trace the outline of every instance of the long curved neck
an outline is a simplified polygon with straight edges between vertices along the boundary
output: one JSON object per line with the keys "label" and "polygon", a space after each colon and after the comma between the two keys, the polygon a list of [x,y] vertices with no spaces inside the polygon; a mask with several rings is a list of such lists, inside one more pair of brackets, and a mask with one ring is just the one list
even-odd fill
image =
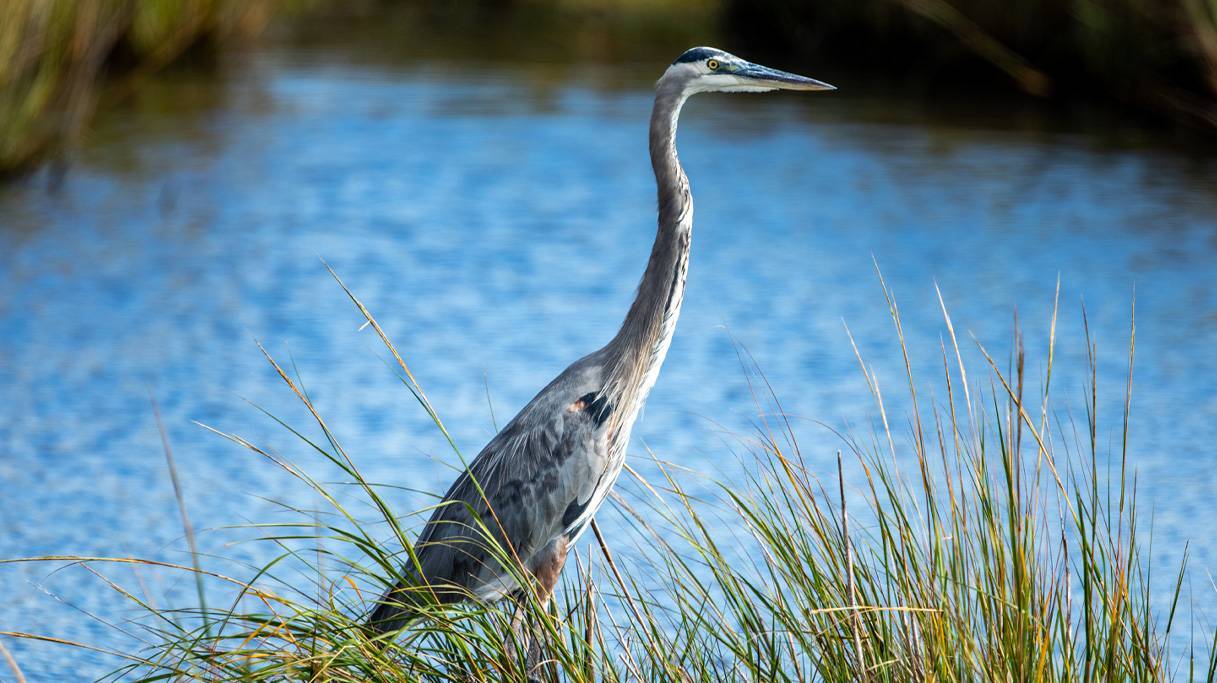
{"label": "long curved neck", "polygon": [[645,400],[666,356],[683,300],[691,241],[692,219],[692,201],[688,181],[676,153],[675,136],[679,114],[687,95],[681,80],[664,78],[659,82],[650,123],[649,137],[650,155],[656,180],[658,197],[658,228],[653,248],[634,301],[619,332],[606,348],[608,355],[608,376],[606,385],[614,404],[632,408],[621,413],[632,416]]}

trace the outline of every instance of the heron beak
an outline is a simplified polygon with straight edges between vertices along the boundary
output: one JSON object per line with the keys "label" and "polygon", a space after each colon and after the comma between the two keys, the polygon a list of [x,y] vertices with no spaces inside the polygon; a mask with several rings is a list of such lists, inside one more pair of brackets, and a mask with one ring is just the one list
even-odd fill
{"label": "heron beak", "polygon": [[749,63],[734,72],[735,76],[754,82],[758,86],[787,90],[810,91],[819,91],[836,90],[835,86],[807,77],[755,64]]}

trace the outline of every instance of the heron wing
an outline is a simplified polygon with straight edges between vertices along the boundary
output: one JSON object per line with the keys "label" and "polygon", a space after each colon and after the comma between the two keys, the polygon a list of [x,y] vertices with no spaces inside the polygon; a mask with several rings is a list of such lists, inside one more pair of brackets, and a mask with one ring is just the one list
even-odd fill
{"label": "heron wing", "polygon": [[425,526],[415,546],[424,580],[435,589],[446,587],[445,600],[459,600],[472,592],[487,598],[508,591],[514,581],[495,590],[493,585],[504,580],[503,560],[521,561],[526,568],[530,557],[555,538],[585,524],[588,506],[608,464],[601,429],[611,408],[593,392],[560,391],[550,398],[542,394],[496,436],[454,483]]}
{"label": "heron wing", "polygon": [[517,588],[504,562],[519,562],[531,571],[530,558],[562,534],[573,539],[589,518],[609,468],[607,420],[614,407],[597,393],[601,379],[599,358],[594,353],[569,367],[544,389],[488,443],[451,486],[421,532],[414,547],[417,564],[409,561],[399,582],[382,597],[366,622],[380,633],[403,627],[416,612],[410,606],[422,597],[413,589],[424,586],[442,602],[456,602],[473,595],[483,599],[496,599]]}

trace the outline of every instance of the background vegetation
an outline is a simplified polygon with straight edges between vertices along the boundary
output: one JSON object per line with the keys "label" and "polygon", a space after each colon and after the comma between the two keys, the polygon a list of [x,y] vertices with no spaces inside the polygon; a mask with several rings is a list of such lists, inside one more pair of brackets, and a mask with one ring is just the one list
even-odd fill
{"label": "background vegetation", "polygon": [[[635,0],[506,0],[454,3],[420,0],[333,3],[322,0],[153,0],[9,0],[0,7],[0,174],[19,172],[58,155],[79,139],[99,99],[121,99],[149,73],[178,61],[206,62],[237,39],[254,36],[275,16],[348,16],[407,10],[419,24],[475,34],[482,40],[505,44],[516,57],[552,47],[551,41],[514,40],[520,31],[536,33],[538,26],[562,25],[563,54],[650,55],[645,45],[663,46],[666,54],[675,35],[697,42],[723,42],[758,57],[855,69],[933,91],[1009,93],[1061,102],[1092,102],[1171,125],[1182,125],[1210,132],[1217,128],[1217,2],[1210,0],[821,0],[812,3],[777,0],[666,0],[652,4]],[[612,25],[612,40],[590,28]]]}
{"label": "background vegetation", "polygon": [[275,4],[272,0],[237,2],[228,0],[8,0],[0,6],[0,175],[23,171],[43,160],[57,156],[80,138],[101,97],[117,98],[139,86],[140,79],[161,68],[184,59],[207,60],[227,41],[256,34],[266,23]]}
{"label": "background vegetation", "polygon": [[1211,0],[1018,0],[1010,3],[991,0],[833,0],[787,3],[779,0],[727,1],[724,23],[755,49],[872,69],[941,88],[1015,89],[1028,95],[1064,102],[1086,100],[1211,130],[1217,126],[1217,4]]}

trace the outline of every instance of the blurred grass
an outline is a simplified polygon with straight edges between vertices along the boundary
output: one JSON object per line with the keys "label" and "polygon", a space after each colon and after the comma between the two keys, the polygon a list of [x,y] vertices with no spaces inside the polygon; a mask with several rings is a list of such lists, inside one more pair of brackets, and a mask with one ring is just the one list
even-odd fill
{"label": "blurred grass", "polygon": [[265,25],[278,0],[49,0],[6,0],[0,7],[0,175],[24,172],[44,159],[57,156],[80,139],[103,93],[119,94],[137,85],[142,78],[193,51],[204,53],[216,50],[222,42],[258,33]]}
{"label": "blurred grass", "polygon": [[[146,76],[185,57],[214,58],[227,43],[259,33],[274,16],[310,7],[321,20],[288,28],[327,33],[372,28],[373,35],[412,34],[411,45],[435,51],[445,39],[462,52],[474,44],[485,54],[615,59],[674,54],[688,42],[719,42],[759,58],[856,68],[925,86],[959,91],[1015,89],[1044,99],[1099,102],[1135,114],[1151,113],[1159,119],[1217,130],[1217,0],[1029,0],[1013,3],[990,0],[823,0],[791,3],[784,0],[516,0],[447,3],[427,0],[333,2],[326,0],[6,0],[0,6],[0,176],[20,173],[61,155],[80,140],[101,98],[129,94]],[[327,14],[337,17],[384,17],[363,24],[326,21]]]}
{"label": "blurred grass", "polygon": [[[1028,378],[1022,336],[1016,333],[1006,371],[978,341],[975,354],[963,350],[942,297],[941,375],[934,381],[914,379],[896,297],[882,287],[895,332],[892,352],[904,358],[909,413],[891,415],[874,372],[849,339],[876,409],[871,433],[840,434],[834,466],[815,468],[762,375],[755,374],[760,416],[741,480],[718,485],[718,496],[691,495],[678,465],[658,461],[660,480],[648,481],[626,465],[640,492],[629,499],[614,493],[614,506],[630,522],[612,546],[634,545],[638,559],[620,564],[606,536],[593,525],[594,547],[571,556],[557,600],[545,607],[527,590],[521,603],[435,605],[422,585],[413,601],[423,616],[398,634],[373,635],[360,624],[384,588],[398,583],[412,538],[384,497],[392,488],[367,481],[295,377],[269,354],[265,357],[315,422],[308,428],[283,425],[322,465],[339,470],[345,480],[326,485],[295,462],[233,434],[220,434],[290,474],[325,503],[319,511],[284,507],[293,520],[255,526],[275,558],[238,579],[233,572],[128,558],[32,558],[2,562],[79,562],[145,615],[124,631],[140,643],[113,655],[127,662],[112,677],[137,680],[328,681],[868,681],[1122,681],[1213,680],[1213,638],[1178,652],[1186,566],[1171,567],[1165,593],[1156,595],[1127,451],[1136,329],[1133,310],[1120,412],[1100,417],[1097,345],[1086,338],[1087,377],[1081,408],[1062,420],[1052,398],[1057,310],[1040,338],[1048,359],[1042,377]],[[205,577],[228,598],[224,605],[165,609],[102,573],[113,562]],[[408,367],[368,310],[347,290],[363,318],[376,330],[401,370],[400,379],[446,439],[447,432]],[[504,570],[533,587],[508,548],[494,548]],[[0,631],[5,636],[86,647],[44,635]],[[842,450],[862,479],[847,486]],[[892,418],[903,419],[907,433],[892,432]],[[496,535],[481,525],[476,530],[491,545]],[[974,355],[984,359],[978,369],[963,360]]]}
{"label": "blurred grass", "polygon": [[1081,100],[1103,103],[1131,113],[1150,114],[1163,121],[1185,123],[1211,131],[1217,127],[1217,3],[1213,0],[941,0],[825,0],[789,3],[782,0],[727,0],[723,25],[751,49],[840,65],[849,65],[943,89],[995,91],[1013,86],[1023,92],[1060,101]]}

